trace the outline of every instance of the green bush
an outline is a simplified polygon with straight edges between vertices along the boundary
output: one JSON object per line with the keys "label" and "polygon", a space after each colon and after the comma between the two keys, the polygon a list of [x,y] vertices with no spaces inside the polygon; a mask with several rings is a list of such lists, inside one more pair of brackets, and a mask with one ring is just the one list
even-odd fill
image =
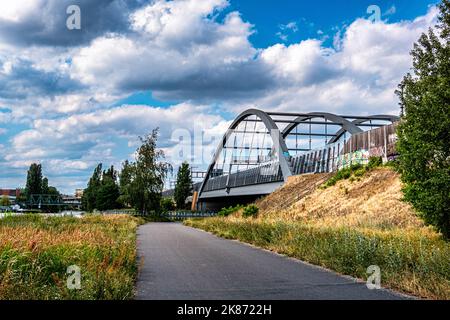
{"label": "green bush", "polygon": [[222,208],[218,213],[218,216],[225,217],[226,217],[238,211],[244,207],[241,205],[236,205],[235,207],[231,206],[227,208],[227,207]]}
{"label": "green bush", "polygon": [[366,166],[370,169],[376,168],[382,166],[382,165],[383,164],[382,157],[370,157],[369,160],[368,166]]}
{"label": "green bush", "polygon": [[162,198],[161,201],[161,209],[163,213],[167,213],[167,212],[175,210],[175,203],[173,199],[171,198]]}
{"label": "green bush", "polygon": [[243,217],[247,218],[248,217],[256,217],[258,215],[259,209],[256,205],[253,204],[248,206],[243,210]]}
{"label": "green bush", "polygon": [[353,176],[357,178],[361,177],[368,171],[378,167],[382,166],[382,157],[370,157],[368,165],[365,166],[360,164],[356,164],[349,166],[351,167],[344,168],[336,172],[336,174],[327,181],[321,188],[326,188],[335,185],[338,181],[343,180],[350,179],[351,182],[357,180],[353,178]]}
{"label": "green bush", "polygon": [[355,172],[359,170],[364,170],[364,167],[360,164],[356,164],[346,168],[344,168],[336,172],[336,174],[332,177],[325,183],[323,187],[326,188],[332,186],[334,186],[338,181],[343,180],[349,179],[352,175]]}
{"label": "green bush", "polygon": [[362,177],[367,171],[367,167],[363,167],[365,168],[361,168],[355,171],[354,174],[355,177]]}

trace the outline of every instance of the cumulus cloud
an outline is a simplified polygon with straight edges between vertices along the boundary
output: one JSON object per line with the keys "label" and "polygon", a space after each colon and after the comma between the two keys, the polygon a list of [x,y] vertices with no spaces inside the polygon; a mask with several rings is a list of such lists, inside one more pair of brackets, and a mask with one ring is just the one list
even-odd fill
{"label": "cumulus cloud", "polygon": [[[81,171],[91,168],[101,161],[118,165],[125,159],[116,156],[120,151],[121,146],[131,141],[137,142],[137,137],[147,134],[152,128],[160,127],[160,141],[159,146],[165,149],[170,157],[171,151],[180,141],[174,138],[173,133],[177,130],[184,129],[193,140],[195,130],[202,129],[201,134],[213,135],[218,133],[222,134],[221,130],[225,130],[227,123],[222,117],[208,113],[209,106],[196,106],[183,103],[166,109],[146,106],[122,106],[111,109],[76,115],[61,119],[51,119],[35,120],[31,129],[23,131],[12,138],[11,145],[4,158],[10,168],[26,167],[33,162],[40,162],[47,167],[50,174],[61,172],[67,173]],[[213,141],[206,141],[207,146]],[[213,147],[218,143],[214,140]]]}
{"label": "cumulus cloud", "polygon": [[[116,164],[128,156],[137,143],[137,136],[145,134],[155,127],[161,127],[160,144],[171,158],[176,158],[177,149],[172,132],[183,127],[192,135],[196,123],[204,128],[207,135],[216,136],[224,132],[229,122],[217,113],[217,108],[228,111],[230,116],[250,107],[283,111],[325,111],[350,114],[398,113],[394,90],[411,65],[409,52],[419,36],[436,22],[437,10],[433,6],[427,14],[414,20],[395,23],[384,21],[372,23],[364,19],[357,19],[338,32],[334,47],[327,47],[321,39],[310,39],[290,44],[274,44],[266,48],[257,48],[248,40],[257,28],[236,12],[228,12],[229,0],[128,1],[124,0],[79,1],[17,0],[0,3],[0,120],[1,128],[12,122],[29,126],[12,137],[0,131],[0,165],[7,170],[11,181],[33,161],[41,161],[56,181],[63,182],[69,173],[80,179],[72,184],[79,186],[98,161]],[[115,101],[137,91],[151,91],[155,98],[181,102],[170,107],[128,106],[111,107]],[[68,33],[65,27],[65,8],[69,4],[80,4],[86,28],[79,33]],[[285,24],[279,31],[294,33],[299,28],[297,24]],[[207,138],[207,146],[214,150],[218,142]],[[0,183],[7,178],[1,176]]]}
{"label": "cumulus cloud", "polygon": [[[302,111],[321,110],[339,113],[374,114],[384,113],[397,114],[398,100],[394,93],[397,86],[412,64],[410,53],[414,42],[436,22],[437,9],[433,6],[427,14],[414,20],[395,23],[380,22],[374,23],[364,19],[357,19],[344,30],[338,48],[324,48],[321,41],[312,39],[288,46],[279,44],[262,50],[260,57],[266,64],[270,65],[279,85],[268,94],[254,100],[254,105],[262,108],[289,111]],[[236,110],[242,108],[242,104],[236,106]]]}
{"label": "cumulus cloud", "polygon": [[36,97],[59,94],[64,94],[80,90],[84,87],[79,81],[71,79],[68,75],[55,72],[48,72],[44,70],[40,70],[34,67],[32,61],[23,60],[19,58],[11,60],[3,60],[0,56],[0,96],[2,100],[17,100],[26,98],[30,96]]}
{"label": "cumulus cloud", "polygon": [[80,49],[73,57],[73,76],[90,85],[95,85],[100,82],[107,85],[110,90],[127,91],[151,89],[157,97],[185,99],[223,98],[234,95],[242,96],[266,89],[272,84],[264,65],[255,59],[257,51],[248,40],[253,31],[253,26],[243,21],[238,12],[230,12],[222,21],[218,21],[214,13],[223,9],[229,2],[221,0],[205,0],[200,3],[193,0],[183,1],[157,1],[137,11],[131,16],[132,26],[139,36],[131,37],[116,34],[98,38],[89,46]]}
{"label": "cumulus cloud", "polygon": [[[229,13],[222,21],[218,21],[215,14],[227,6],[227,0],[205,0],[200,7],[193,4],[193,0],[167,2],[158,1],[143,7],[131,15],[132,27],[140,36],[134,37],[115,35],[98,38],[89,46],[83,48],[73,56],[73,68],[75,77],[84,83],[92,86],[98,83],[106,84],[110,90],[127,91],[151,89],[158,98],[202,101],[230,101],[236,106],[253,101],[258,104],[290,91],[282,103],[293,105],[295,101],[288,101],[290,96],[311,106],[304,96],[293,93],[315,90],[314,100],[324,100],[323,92],[331,92],[327,97],[337,101],[330,101],[328,108],[344,103],[345,88],[356,90],[353,95],[364,97],[368,94],[383,96],[373,108],[394,111],[395,106],[393,93],[396,85],[411,65],[409,53],[413,43],[435,20],[437,13],[435,7],[425,16],[415,20],[389,24],[384,21],[373,23],[364,19],[358,19],[343,30],[334,48],[324,47],[322,40],[310,39],[289,45],[278,44],[262,49],[255,49],[248,40],[253,31],[253,25],[243,21],[237,12]],[[385,104],[386,90],[390,91],[390,108]],[[283,25],[284,30],[295,30],[296,24]],[[266,107],[281,107],[280,103]]]}
{"label": "cumulus cloud", "polygon": [[[14,1],[0,1],[0,40],[22,46],[34,45],[57,46],[75,46],[86,43],[95,38],[109,32],[127,32],[129,28],[129,14],[142,5],[140,0],[98,0],[94,1],[88,0],[14,0]],[[66,23],[68,16],[65,10],[71,5],[78,5],[81,10],[81,30],[68,30]]]}

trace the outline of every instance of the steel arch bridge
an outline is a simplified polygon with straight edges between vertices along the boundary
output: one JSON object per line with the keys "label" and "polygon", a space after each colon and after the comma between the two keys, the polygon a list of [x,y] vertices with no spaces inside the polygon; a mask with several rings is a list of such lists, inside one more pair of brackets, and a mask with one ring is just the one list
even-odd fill
{"label": "steel arch bridge", "polygon": [[268,112],[256,109],[249,109],[240,114],[233,122],[223,137],[208,168],[206,176],[202,183],[198,185],[198,199],[201,207],[202,203],[232,203],[231,197],[236,197],[234,202],[238,203],[246,197],[250,199],[270,193],[280,186],[291,176],[299,174],[334,171],[328,164],[324,166],[325,158],[334,157],[339,154],[346,141],[353,135],[369,130],[385,126],[398,121],[400,117],[389,115],[357,116],[351,115],[339,115],[322,112],[300,113]]}

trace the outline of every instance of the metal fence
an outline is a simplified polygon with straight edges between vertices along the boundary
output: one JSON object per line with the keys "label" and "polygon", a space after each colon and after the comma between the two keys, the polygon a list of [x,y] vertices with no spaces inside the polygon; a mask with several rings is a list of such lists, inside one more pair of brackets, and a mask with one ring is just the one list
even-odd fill
{"label": "metal fence", "polygon": [[227,187],[232,188],[236,187],[260,184],[283,181],[283,178],[280,166],[278,161],[274,161],[262,165],[257,167],[223,176],[219,177],[213,178],[208,179],[203,191],[206,192],[217,190],[221,190],[227,188]]}
{"label": "metal fence", "polygon": [[217,212],[201,212],[181,211],[175,211],[171,212],[164,213],[164,217],[174,220],[182,220],[192,218],[205,218],[217,216]]}

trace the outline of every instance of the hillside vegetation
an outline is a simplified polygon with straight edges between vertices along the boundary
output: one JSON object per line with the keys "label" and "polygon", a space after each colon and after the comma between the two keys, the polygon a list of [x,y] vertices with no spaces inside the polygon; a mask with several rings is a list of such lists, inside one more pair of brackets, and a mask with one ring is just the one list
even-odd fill
{"label": "hillside vegetation", "polygon": [[398,174],[388,168],[381,167],[371,170],[358,170],[347,179],[338,181],[333,185],[327,186],[326,181],[333,178],[329,174],[294,176],[287,184],[268,196],[256,202],[259,210],[257,218],[243,218],[242,209],[226,217],[187,221],[186,224],[212,232],[224,237],[236,239],[291,256],[350,275],[363,279],[368,279],[367,268],[372,265],[378,265],[382,273],[382,285],[421,297],[450,299],[450,246],[437,232],[423,224],[409,204],[402,201],[401,183]]}

